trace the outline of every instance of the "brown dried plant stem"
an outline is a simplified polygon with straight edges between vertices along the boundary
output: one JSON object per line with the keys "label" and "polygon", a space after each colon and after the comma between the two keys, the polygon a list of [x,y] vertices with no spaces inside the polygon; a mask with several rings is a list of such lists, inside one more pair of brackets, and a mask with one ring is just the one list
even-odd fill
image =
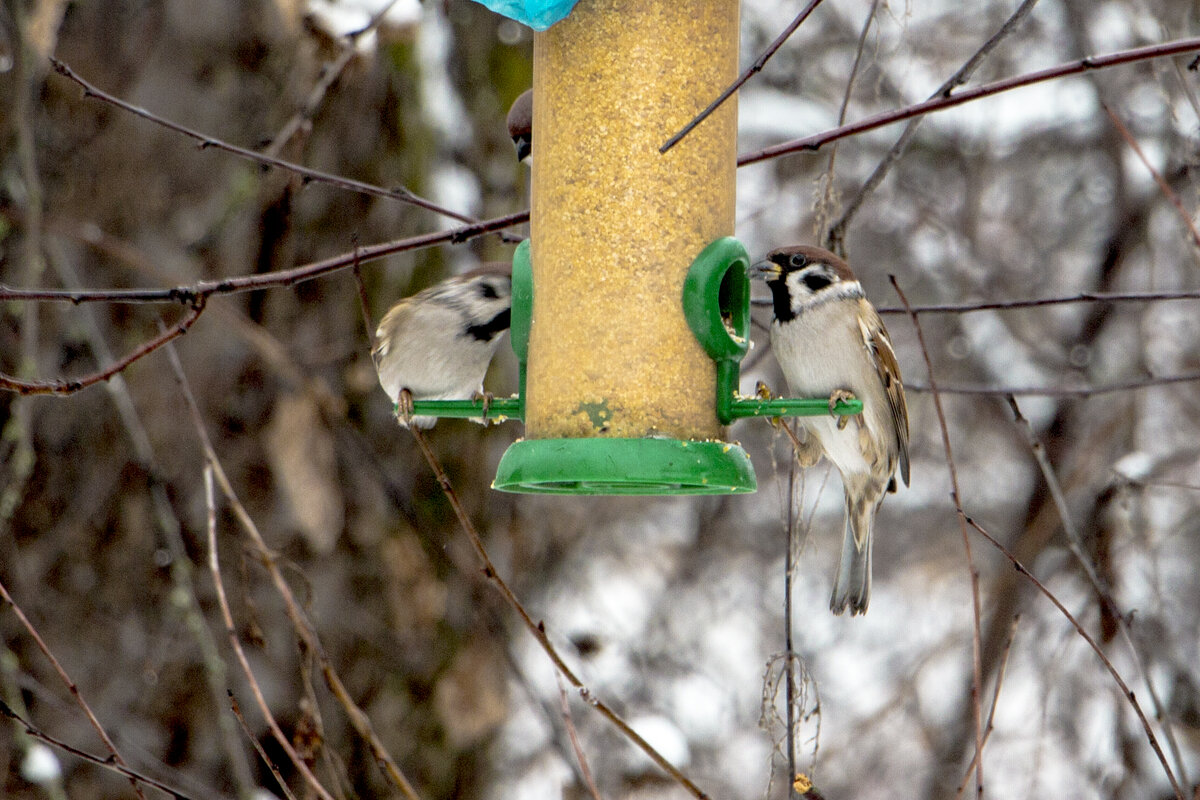
{"label": "brown dried plant stem", "polygon": [[669,775],[698,800],[707,800],[708,796],[694,783],[664,757],[603,701],[599,700],[564,661],[549,639],[543,622],[535,622],[523,605],[497,571],[479,535],[457,496],[450,481],[420,429],[410,425],[409,429],[428,463],[483,566],[484,575],[516,613],[550,659],[558,671],[580,695],[584,702],[593,707]]}
{"label": "brown dried plant stem", "polygon": [[[975,756],[975,793],[977,798],[981,798],[984,792],[983,765],[982,676],[982,655],[981,636],[982,620],[979,580],[979,571],[974,562],[965,514],[961,509],[959,483],[944,412],[937,386],[932,363],[924,338],[917,314],[910,310],[910,316],[926,367],[942,438],[957,516],[964,546],[965,558],[970,578],[973,614],[972,639],[972,702],[974,718]],[[905,308],[911,308],[894,275],[889,275],[889,280]]]}
{"label": "brown dried plant stem", "polygon": [[167,351],[208,465],[240,525],[251,539],[259,559],[271,578],[273,584],[283,601],[292,626],[309,651],[316,656],[328,688],[342,706],[356,732],[366,742],[378,766],[406,800],[421,800],[415,789],[383,745],[368,716],[355,702],[334,668],[310,620],[306,617],[278,566],[274,555],[234,490],[217,456],[206,430],[197,404],[174,348],[169,347]]}
{"label": "brown dried plant stem", "polygon": [[814,151],[831,142],[891,124],[959,105],[1006,91],[1084,72],[1153,59],[1173,56],[1200,50],[1200,36],[1170,42],[1126,50],[1100,56],[1087,57],[1041,70],[993,82],[944,97],[938,97],[899,109],[870,116],[857,122],[835,128],[807,137],[786,142],[739,156],[738,164],[742,166],[802,151]]}
{"label": "brown dried plant stem", "polygon": [[246,677],[256,702],[276,741],[312,789],[324,800],[333,800],[332,796],[323,786],[304,760],[298,754],[272,714],[241,645],[225,592],[220,570],[216,537],[216,510],[213,486],[213,469],[211,464],[205,463],[203,474],[207,511],[208,551],[208,561],[226,633],[235,655]]}
{"label": "brown dried plant stem", "polygon": [[[9,605],[21,624],[50,663],[62,682],[68,689],[73,699],[83,712],[103,743],[110,753],[113,762],[123,768],[128,769],[128,765],[123,758],[84,698],[76,683],[72,680],[39,633],[9,593],[1,580],[0,582],[0,600]],[[130,781],[137,796],[146,800],[136,778],[130,776]]]}
{"label": "brown dried plant stem", "polygon": [[247,740],[251,742],[256,752],[272,774],[277,784],[289,800],[297,800],[294,794],[288,786],[277,766],[267,753],[247,724],[236,698],[230,690],[228,694],[230,707]]}

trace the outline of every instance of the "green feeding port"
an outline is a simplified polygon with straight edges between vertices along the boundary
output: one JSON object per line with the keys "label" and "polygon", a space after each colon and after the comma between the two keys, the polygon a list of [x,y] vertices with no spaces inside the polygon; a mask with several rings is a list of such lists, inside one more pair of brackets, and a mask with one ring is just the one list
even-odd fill
{"label": "green feeding port", "polygon": [[[500,460],[493,489],[519,493],[594,495],[680,495],[752,493],[758,488],[753,467],[746,452],[737,443],[649,437],[637,438],[521,439],[511,445]],[[739,392],[740,362],[749,349],[750,286],[746,271],[750,263],[746,250],[736,238],[725,237],[710,244],[696,258],[685,280],[682,296],[685,317],[696,338],[716,365],[716,416],[724,426],[742,417],[816,416],[830,413],[828,398],[772,398],[742,397]],[[495,398],[486,404],[481,400],[418,400],[413,403],[414,415],[460,418],[483,418],[495,421],[524,420],[527,353],[532,312],[533,286],[529,241],[524,241],[514,252],[512,280],[511,344],[519,364],[519,395],[507,398]],[[832,413],[849,416],[862,412],[861,400],[839,401]]]}
{"label": "green feeding port", "polygon": [[[708,245],[694,261],[684,284],[683,301],[685,315],[694,335],[717,366],[716,413],[721,423],[727,425],[736,419],[748,417],[817,416],[831,413],[828,398],[774,398],[742,397],[739,392],[740,363],[749,349],[749,279],[745,271],[749,266],[749,257],[743,245],[734,237],[724,237]],[[857,399],[838,402],[833,409],[835,415],[854,415],[862,412],[862,402]]]}

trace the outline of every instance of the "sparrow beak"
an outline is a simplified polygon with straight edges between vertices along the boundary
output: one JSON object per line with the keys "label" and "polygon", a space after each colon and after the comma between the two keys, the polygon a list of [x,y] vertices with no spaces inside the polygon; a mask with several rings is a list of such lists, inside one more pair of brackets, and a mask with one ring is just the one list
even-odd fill
{"label": "sparrow beak", "polygon": [[518,161],[524,163],[530,158],[532,148],[531,137],[527,135],[520,135],[512,137],[515,147]]}
{"label": "sparrow beak", "polygon": [[776,279],[780,276],[782,271],[780,266],[774,262],[769,260],[763,260],[751,265],[747,271],[747,276],[751,279],[759,279],[767,281]]}

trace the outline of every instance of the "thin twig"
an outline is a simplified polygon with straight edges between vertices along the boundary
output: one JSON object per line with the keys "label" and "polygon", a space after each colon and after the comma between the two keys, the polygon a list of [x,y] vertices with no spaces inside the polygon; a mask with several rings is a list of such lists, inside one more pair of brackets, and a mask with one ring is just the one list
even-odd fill
{"label": "thin twig", "polygon": [[[796,755],[795,728],[798,714],[795,705],[796,694],[795,665],[796,656],[794,648],[793,625],[793,582],[795,574],[795,555],[793,551],[798,514],[795,501],[798,460],[790,457],[788,475],[788,497],[785,535],[784,606],[786,746],[787,750],[788,782],[788,798],[795,798]],[[786,430],[795,448],[799,443],[788,421],[782,421],[779,426]]]}
{"label": "thin twig", "polygon": [[253,520],[237,496],[217,456],[203,423],[198,406],[174,349],[169,346],[168,354],[207,461],[238,522],[250,537],[265,568],[284,603],[293,628],[309,650],[317,656],[326,684],[345,711],[356,732],[368,745],[377,765],[407,800],[420,800],[413,786],[388,752],[375,731],[369,718],[354,701],[332,664],[311,622],[307,619]]}
{"label": "thin twig", "polygon": [[709,116],[755,74],[761,71],[769,59],[773,56],[819,4],[823,0],[810,0],[806,6],[756,60],[731,84],[701,112],[662,145],[658,150],[663,155]]}
{"label": "thin twig", "polygon": [[367,289],[362,275],[361,266],[357,256],[358,248],[357,241],[354,241],[354,257],[352,272],[354,278],[367,340],[369,345],[373,349],[375,342],[375,329],[373,325]]}
{"label": "thin twig", "polygon": [[707,800],[707,795],[654,748],[613,710],[593,694],[568,666],[550,641],[543,622],[535,622],[523,605],[497,571],[479,535],[457,496],[448,478],[420,429],[410,425],[409,430],[429,465],[484,568],[484,575],[519,617],[550,659],[558,671],[578,692],[583,700],[611,722],[617,729],[698,800]]}
{"label": "thin twig", "polygon": [[[175,800],[193,800],[191,796],[152,777],[136,771],[111,756],[102,758],[73,746],[46,733],[37,728],[10,708],[4,701],[0,699],[0,715],[8,718],[21,725],[29,736],[57,749],[77,757],[89,763],[109,770],[125,777],[134,785],[135,790],[141,783],[170,795]],[[138,795],[144,797],[139,790]]]}
{"label": "thin twig", "polygon": [[0,300],[16,299],[27,300],[61,300],[75,303],[93,301],[126,302],[166,302],[192,304],[199,298],[271,288],[288,287],[344,269],[399,253],[426,248],[446,243],[461,243],[488,233],[528,222],[530,212],[527,210],[443,231],[433,232],[358,248],[332,257],[291,268],[243,276],[204,281],[168,288],[84,290],[17,289],[0,285]]}
{"label": "thin twig", "polygon": [[1147,158],[1142,149],[1127,127],[1107,104],[1102,103],[1102,107],[1123,139],[1129,144],[1141,162],[1151,174],[1162,193],[1175,208],[1179,216],[1189,231],[1194,245],[1200,247],[1200,234],[1191,216],[1187,211],[1178,195],[1160,173],[1154,167]]}
{"label": "thin twig", "polygon": [[[1091,303],[1147,302],[1200,299],[1200,290],[1171,290],[1147,292],[1095,292],[1085,291],[1069,295],[1015,300],[982,301],[921,305],[913,305],[913,311],[920,314],[939,313],[959,314],[995,310],[1009,310],[1068,304]],[[909,313],[901,306],[880,305],[875,308],[881,314],[905,314]],[[769,306],[772,301],[768,298],[755,298],[750,301],[753,306]],[[0,299],[18,299],[17,295],[9,296],[4,292],[21,290],[8,290],[0,284]],[[39,297],[29,299],[51,299],[70,300],[68,297]]]}
{"label": "thin twig", "polygon": [[[1013,618],[1000,655],[995,684],[983,733],[983,744],[985,747],[994,729],[994,719],[1000,695],[1020,617],[1018,612]],[[980,753],[976,752],[965,770],[965,774],[956,791],[955,798],[960,798],[965,790],[975,769]]]}
{"label": "thin twig", "polygon": [[80,76],[66,63],[52,57],[50,60],[55,71],[79,85],[84,90],[84,96],[94,98],[197,141],[201,150],[210,148],[223,151],[253,162],[290,171],[308,181],[317,182],[356,192],[401,201],[465,223],[475,223],[473,218],[446,208],[419,196],[404,187],[388,190],[374,185],[306,167],[229,143],[167,119],[101,90]]}
{"label": "thin twig", "polygon": [[293,764],[316,793],[324,800],[334,800],[330,794],[299,755],[273,715],[241,645],[226,595],[220,570],[216,536],[216,511],[213,484],[213,469],[211,463],[205,463],[203,474],[207,512],[208,563],[227,637],[244,674],[256,702],[275,739]]}
{"label": "thin twig", "polygon": [[[842,248],[846,229],[866,198],[876,189],[907,147],[922,119],[918,117],[910,120],[897,140],[849,203],[842,216],[830,229],[827,238],[827,244],[836,251]],[[953,89],[966,82],[984,60],[1000,42],[1015,30],[1036,4],[1038,0],[1024,0],[997,32],[982,45],[955,73],[934,92],[930,99],[949,96]]]}
{"label": "thin twig", "polygon": [[[1138,390],[1175,384],[1196,382],[1200,381],[1200,372],[1168,376],[1153,377],[1100,386],[1080,387],[1021,387],[1005,386],[1001,387],[966,385],[948,385],[936,387],[936,391],[945,394],[1002,396],[1012,395],[1019,396],[1086,397],[1120,392]],[[905,382],[905,389],[917,392],[931,392],[935,390],[930,384],[914,383]]]}
{"label": "thin twig", "polygon": [[[50,663],[76,703],[84,713],[92,727],[110,753],[110,760],[121,767],[128,769],[127,764],[83,696],[76,683],[72,680],[36,629],[9,593],[3,582],[0,580],[0,599],[10,606],[21,624]],[[145,796],[136,780],[131,777],[130,780],[135,793],[144,800]]]}
{"label": "thin twig", "polygon": [[560,674],[555,675],[559,690],[561,717],[564,723],[586,787],[594,800],[603,800],[595,783],[578,735],[571,713],[567,693]]}
{"label": "thin twig", "polygon": [[[0,389],[23,394],[72,394],[110,377],[182,334],[197,320],[209,296],[282,286],[289,286],[325,275],[365,261],[377,259],[394,253],[427,247],[444,242],[458,242],[527,221],[530,212],[525,211],[447,231],[428,234],[357,249],[350,253],[289,269],[214,281],[202,281],[189,286],[155,290],[119,290],[102,293],[126,302],[176,301],[183,296],[187,298],[192,310],[183,320],[106,369],[80,379],[65,380],[28,381],[0,373]],[[26,297],[21,299],[48,299],[54,291],[38,290],[39,298]]]}
{"label": "thin twig", "polygon": [[1174,731],[1160,696],[1150,677],[1140,650],[1134,643],[1130,629],[1129,617],[1121,610],[1108,584],[1097,572],[1094,565],[1085,552],[1081,534],[1074,522],[1063,490],[1044,447],[1036,435],[1030,423],[1022,414],[1015,398],[1010,395],[1007,400],[1017,423],[1022,431],[1045,481],[1053,504],[1058,512],[1070,550],[1081,567],[1101,603],[1107,606],[1130,653],[1139,677],[1147,688],[1154,707],[1155,717],[1159,720],[1183,784],[1189,783],[1185,766]]}
{"label": "thin twig", "polygon": [[[975,765],[975,793],[977,798],[982,798],[984,790],[983,770],[982,687],[981,603],[979,583],[979,572],[974,561],[965,516],[961,509],[959,483],[944,411],[934,374],[932,362],[919,321],[918,315],[910,310],[909,314],[914,328],[926,367],[938,420],[963,542],[970,579],[973,611],[972,642],[972,696],[976,760]],[[889,280],[904,306],[911,309],[904,293],[894,275],[889,275]]]}
{"label": "thin twig", "polygon": [[1018,573],[1030,581],[1047,599],[1051,601],[1098,657],[1134,710],[1149,741],[1172,786],[1176,800],[1187,800],[1151,727],[1149,720],[1133,692],[1097,643],[1058,598],[1019,561],[1014,554],[963,511],[956,497],[954,502],[960,513],[964,515],[966,522],[1004,556],[1011,563]]}
{"label": "thin twig", "polygon": [[[849,104],[860,67],[868,34],[876,16],[879,0],[872,1],[858,38],[854,57],[839,110],[837,121],[838,126],[844,124]],[[818,201],[817,215],[819,222],[818,240],[822,241],[829,240],[824,229],[835,203],[836,195],[834,180],[838,148],[836,144],[831,148],[824,178],[824,189],[821,200]],[[845,255],[838,245],[834,245],[839,255]]]}
{"label": "thin twig", "polygon": [[119,373],[136,361],[148,355],[186,332],[198,320],[204,309],[205,303],[203,298],[196,298],[188,314],[173,326],[164,330],[157,336],[138,347],[125,356],[101,370],[75,379],[23,380],[0,372],[0,390],[12,391],[24,395],[41,394],[64,395],[73,394],[98,383],[106,381]]}
{"label": "thin twig", "polygon": [[276,157],[289,140],[305,125],[311,122],[329,90],[340,77],[344,69],[357,52],[359,39],[379,26],[398,0],[389,0],[386,4],[377,9],[365,25],[344,35],[339,54],[333,61],[322,66],[318,78],[301,106],[263,150],[264,154]]}
{"label": "thin twig", "polygon": [[277,784],[289,800],[297,800],[294,794],[284,779],[278,768],[249,728],[241,711],[240,705],[233,693],[229,690],[228,697],[230,707],[246,738],[250,741],[260,758],[270,771],[275,779]]}
{"label": "thin twig", "polygon": [[857,122],[835,128],[807,137],[786,142],[739,156],[738,165],[743,166],[801,151],[814,151],[831,142],[923,115],[953,107],[985,97],[1046,81],[1090,71],[1153,59],[1173,56],[1200,50],[1200,36],[1097,56],[1087,57],[1041,70],[986,84],[945,97],[938,97],[899,109],[873,115]]}

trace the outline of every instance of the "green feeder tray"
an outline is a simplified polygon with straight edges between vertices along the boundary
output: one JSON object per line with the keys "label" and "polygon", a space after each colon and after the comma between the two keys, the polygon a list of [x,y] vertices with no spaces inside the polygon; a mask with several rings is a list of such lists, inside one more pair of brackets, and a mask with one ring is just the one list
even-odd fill
{"label": "green feeder tray", "polygon": [[577,439],[533,439],[517,441],[507,449],[498,466],[493,488],[509,492],[587,495],[681,495],[751,493],[757,489],[752,465],[745,451],[739,445],[716,441],[685,441],[666,438],[581,438]]}

